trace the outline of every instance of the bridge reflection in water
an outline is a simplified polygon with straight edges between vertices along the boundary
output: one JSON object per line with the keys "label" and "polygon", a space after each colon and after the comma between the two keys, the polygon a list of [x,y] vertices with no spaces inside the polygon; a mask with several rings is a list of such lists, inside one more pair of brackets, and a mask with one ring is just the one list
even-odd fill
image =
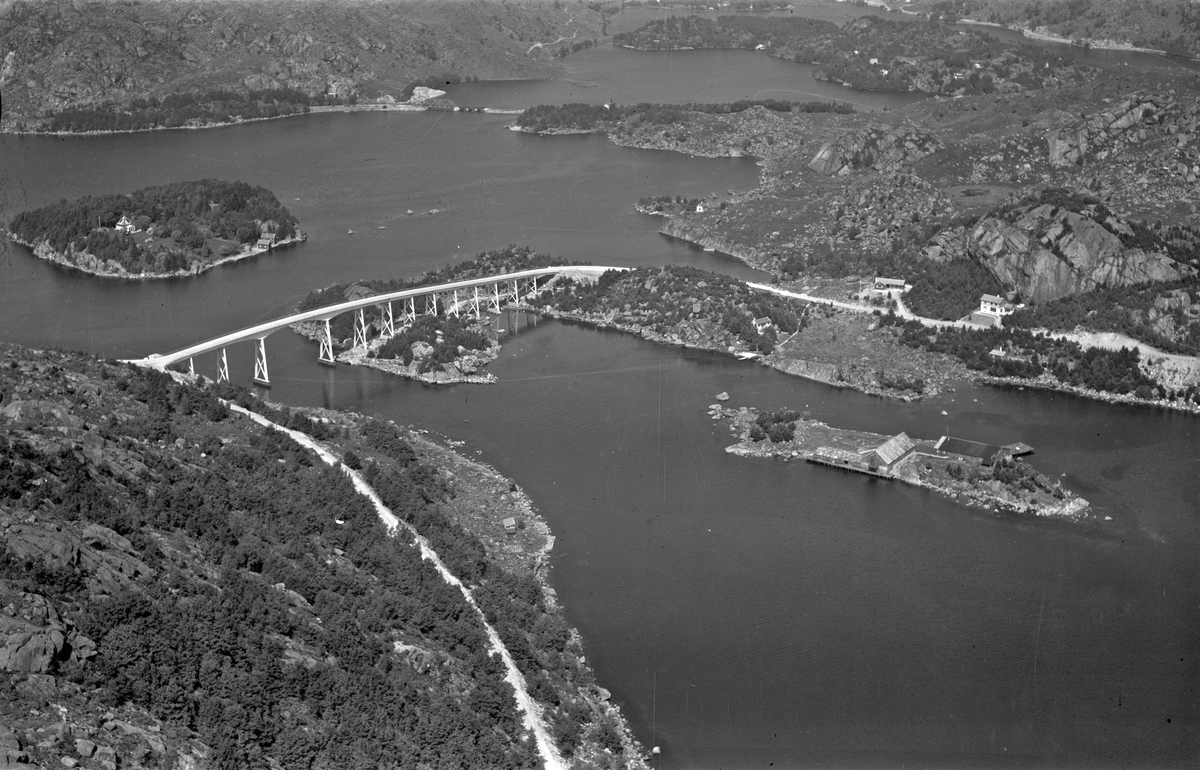
{"label": "bridge reflection in water", "polygon": [[218,350],[217,382],[230,381],[226,347],[236,343],[250,341],[255,343],[254,383],[270,386],[265,339],[275,332],[296,323],[316,321],[323,324],[319,338],[318,362],[332,366],[336,365],[330,322],[336,316],[349,312],[354,314],[353,347],[366,346],[368,329],[367,310],[374,307],[378,314],[378,327],[383,338],[395,336],[397,329],[415,321],[418,315],[438,315],[440,306],[447,315],[473,314],[477,319],[485,311],[500,311],[504,303],[518,303],[543,291],[559,276],[595,282],[605,271],[629,269],[620,267],[565,265],[414,288],[365,297],[291,315],[220,336],[164,355],[154,354],[129,362],[162,371],[186,360],[189,373],[195,374],[194,357]]}

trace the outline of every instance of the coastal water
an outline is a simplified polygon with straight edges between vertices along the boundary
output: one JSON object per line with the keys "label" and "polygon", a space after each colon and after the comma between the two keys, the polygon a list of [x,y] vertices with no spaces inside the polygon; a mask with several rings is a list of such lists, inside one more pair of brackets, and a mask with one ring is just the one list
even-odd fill
{"label": "coastal water", "polygon": [[[516,326],[492,368],[500,384],[435,389],[370,371],[317,366],[315,345],[284,332],[268,339],[274,400],[354,409],[451,436],[524,486],[558,536],[551,578],[602,682],[630,717],[641,742],[662,747],[661,767],[1187,767],[1200,753],[1200,490],[1196,418],[1094,403],[1045,393],[967,387],[928,403],[901,405],[807,382],[724,357],[655,346],[623,335],[545,321]],[[758,168],[748,159],[709,160],[616,148],[600,137],[531,137],[504,130],[505,116],[394,113],[313,116],[216,130],[70,139],[0,136],[0,218],[53,200],[202,176],[244,179],[273,189],[312,235],[306,244],[179,281],[126,283],[83,276],[44,263],[7,243],[0,245],[0,338],[29,345],[75,348],[117,358],[168,350],[283,313],[310,288],[356,278],[409,275],[512,242],[603,265],[651,265],[680,262],[751,278],[753,270],[658,236],[658,221],[631,213],[639,196],[664,193],[691,195],[753,186]],[[1033,462],[1094,502],[1095,520],[1081,525],[998,516],[913,489],[801,464],[726,455],[727,429],[704,413],[721,390],[732,394],[731,405],[790,406],[837,426],[926,437],[950,433],[991,442],[1024,441],[1038,448]],[[679,101],[742,99],[772,77],[736,52],[689,52],[695,78],[678,92],[703,94],[720,62],[738,62],[714,94]],[[570,65],[622,102],[645,100],[620,72],[623,52],[599,51]],[[471,84],[489,97],[519,87],[518,104],[557,101],[562,84]],[[248,383],[253,355],[248,347],[230,350],[235,380]]]}

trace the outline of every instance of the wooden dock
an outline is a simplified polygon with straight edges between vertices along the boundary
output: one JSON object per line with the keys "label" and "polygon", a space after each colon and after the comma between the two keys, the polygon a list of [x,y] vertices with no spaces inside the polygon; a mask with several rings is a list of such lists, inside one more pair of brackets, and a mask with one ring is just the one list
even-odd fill
{"label": "wooden dock", "polygon": [[805,459],[809,462],[835,468],[867,475],[888,480],[892,480],[895,476],[890,473],[873,470],[864,466],[852,464],[843,460],[825,457],[818,455],[807,455]]}

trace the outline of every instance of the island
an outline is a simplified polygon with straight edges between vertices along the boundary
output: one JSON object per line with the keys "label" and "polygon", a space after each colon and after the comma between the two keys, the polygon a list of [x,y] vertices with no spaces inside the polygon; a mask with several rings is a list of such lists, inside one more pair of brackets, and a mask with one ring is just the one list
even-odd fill
{"label": "island", "polygon": [[73,201],[62,201],[16,215],[8,226],[9,236],[15,242],[31,248],[38,257],[94,275],[122,278],[165,278],[197,274],[225,263],[240,260],[306,240],[295,218],[269,190],[243,182],[204,179],[143,188],[127,195],[113,194],[86,197]]}
{"label": "island", "polygon": [[1,346],[0,351],[0,712],[0,759],[15,767],[170,767],[397,766],[648,768],[648,753],[634,742],[625,718],[595,677],[547,579],[554,534],[517,484],[428,433],[351,413],[272,406],[229,384],[214,386],[81,354]]}
{"label": "island", "polygon": [[1021,442],[1000,446],[947,435],[935,440],[912,439],[904,432],[891,436],[836,428],[789,409],[763,410],[747,407],[732,409],[717,403],[708,407],[712,420],[729,420],[730,430],[739,440],[725,451],[739,456],[799,459],[834,469],[927,488],[966,505],[982,507],[995,512],[1079,520],[1087,515],[1089,502],[1038,472],[1022,459],[1034,450]]}

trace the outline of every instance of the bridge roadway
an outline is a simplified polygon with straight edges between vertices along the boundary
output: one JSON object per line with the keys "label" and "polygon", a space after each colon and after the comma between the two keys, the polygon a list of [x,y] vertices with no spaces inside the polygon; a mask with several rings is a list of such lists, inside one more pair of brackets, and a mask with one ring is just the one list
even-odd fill
{"label": "bridge roadway", "polygon": [[[439,298],[447,314],[459,315],[464,305],[478,317],[485,306],[499,312],[502,300],[518,301],[539,292],[538,279],[549,275],[597,280],[605,271],[629,269],[621,267],[566,265],[471,279],[369,296],[290,315],[227,334],[166,354],[152,354],[144,358],[129,360],[135,365],[162,370],[184,361],[188,362],[189,371],[194,374],[194,357],[219,350],[217,381],[229,381],[229,371],[225,349],[232,344],[252,340],[256,341],[255,382],[269,386],[265,339],[274,332],[296,323],[315,321],[324,322],[318,357],[320,363],[336,366],[329,320],[345,312],[355,312],[354,346],[367,345],[367,322],[364,311],[368,307],[378,307],[380,328],[383,336],[394,336],[396,324],[392,303],[403,302],[400,321],[414,321],[418,315],[416,299],[427,298],[422,314],[437,315]],[[481,294],[480,288],[491,289]]]}

